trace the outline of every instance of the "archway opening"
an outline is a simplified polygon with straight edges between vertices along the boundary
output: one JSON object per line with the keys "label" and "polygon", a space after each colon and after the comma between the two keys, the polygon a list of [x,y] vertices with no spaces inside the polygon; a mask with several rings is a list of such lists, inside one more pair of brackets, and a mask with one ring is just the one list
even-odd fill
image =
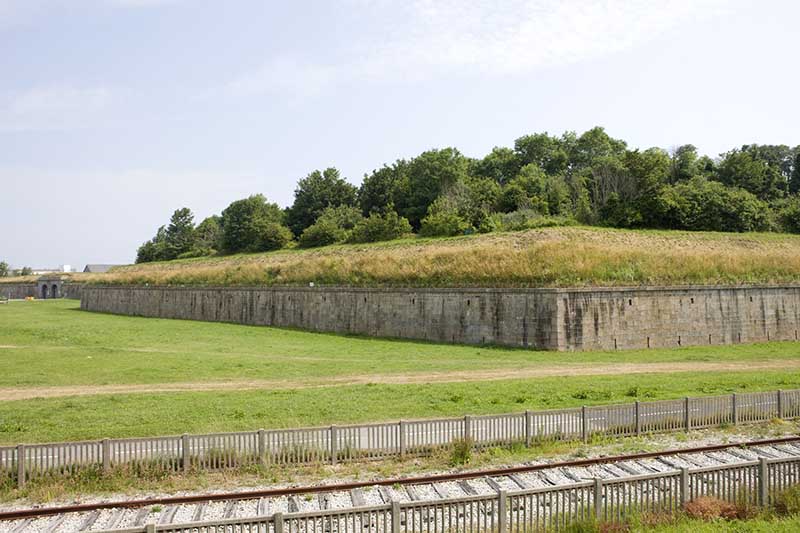
{"label": "archway opening", "polygon": [[55,284],[53,284],[51,290],[51,298],[57,298],[59,297],[58,290],[58,286]]}
{"label": "archway opening", "polygon": [[42,285],[41,293],[42,299],[47,299],[48,297],[48,285],[44,284],[45,285]]}

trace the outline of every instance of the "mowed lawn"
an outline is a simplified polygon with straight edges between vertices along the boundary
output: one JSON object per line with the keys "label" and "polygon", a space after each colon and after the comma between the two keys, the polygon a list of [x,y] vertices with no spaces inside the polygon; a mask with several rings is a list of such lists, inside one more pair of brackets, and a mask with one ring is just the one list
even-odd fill
{"label": "mowed lawn", "polygon": [[[0,307],[0,442],[7,443],[249,429],[498,412],[784,388],[800,388],[800,344],[783,343],[619,352],[559,353],[359,338],[248,326],[116,316],[81,312],[76,301],[14,302]],[[15,391],[48,391],[48,397],[8,401]],[[587,367],[619,365],[619,372],[585,376]],[[105,387],[141,385],[143,390],[110,395]],[[443,373],[471,374],[470,381],[441,382]],[[559,374],[533,378],[524,374],[544,367]],[[153,392],[171,383],[191,389],[178,392]],[[506,372],[504,379],[481,379],[498,370]],[[703,370],[703,364],[728,364],[712,372]],[[658,365],[658,371],[642,373],[641,365]],[[640,367],[635,375],[627,373],[632,364]],[[234,383],[234,387],[219,387],[224,382]],[[85,395],[74,396],[76,387]],[[416,376],[405,382],[403,376]]]}

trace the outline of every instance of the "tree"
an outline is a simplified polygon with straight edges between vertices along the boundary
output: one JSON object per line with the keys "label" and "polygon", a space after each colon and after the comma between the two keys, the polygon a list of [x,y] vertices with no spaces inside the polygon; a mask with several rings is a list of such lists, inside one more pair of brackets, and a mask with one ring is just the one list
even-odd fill
{"label": "tree", "polygon": [[602,127],[595,127],[585,132],[573,142],[572,141],[569,156],[569,167],[571,171],[577,172],[596,165],[601,158],[606,160],[623,157],[626,149],[626,143],[621,140],[615,139],[609,136]]}
{"label": "tree", "polygon": [[794,162],[788,188],[791,194],[797,194],[800,190],[800,146],[795,148],[796,154],[794,158]]}
{"label": "tree", "polygon": [[493,180],[497,183],[502,185],[513,179],[517,174],[521,166],[521,161],[518,155],[514,150],[504,147],[495,147],[492,152],[480,160],[474,161],[472,171],[473,175]]}
{"label": "tree", "polygon": [[302,234],[303,230],[313,224],[326,208],[343,205],[356,206],[357,188],[341,178],[337,168],[328,168],[323,171],[316,170],[298,182],[293,205],[287,211],[287,223],[296,237]]}
{"label": "tree", "polygon": [[233,202],[222,212],[221,219],[222,236],[221,241],[223,250],[228,253],[266,251],[283,246],[291,239],[291,234],[283,224],[284,214],[277,204],[269,203],[263,195],[259,194]]}
{"label": "tree", "polygon": [[520,168],[526,165],[533,164],[537,166],[548,175],[560,175],[566,172],[569,162],[567,136],[561,139],[550,136],[546,133],[523,136],[517,139],[514,144],[514,150],[517,156]]}
{"label": "tree", "polygon": [[192,250],[195,245],[195,238],[194,217],[190,209],[185,207],[176,210],[171,217],[170,221],[165,233],[165,255],[164,259],[171,260]]}
{"label": "tree", "polygon": [[671,229],[703,230],[710,231],[734,231],[738,232],[767,230],[770,226],[768,205],[751,193],[742,189],[727,187],[722,183],[699,177],[664,188],[658,198],[656,204],[660,226]]}
{"label": "tree", "polygon": [[31,267],[25,266],[18,273],[22,276],[29,276],[33,274],[33,271]]}
{"label": "tree", "polygon": [[687,180],[698,174],[698,156],[696,147],[690,144],[686,144],[678,147],[673,150],[670,159],[669,182],[674,184],[680,181]]}
{"label": "tree", "polygon": [[748,191],[763,200],[772,200],[781,196],[781,183],[782,179],[779,169],[768,164],[765,160],[756,157],[749,151],[733,150],[725,154],[718,168],[718,180],[731,187],[739,187]]}
{"label": "tree", "polygon": [[202,221],[195,230],[195,244],[197,248],[208,250],[217,250],[221,249],[221,217],[217,215],[212,215]]}
{"label": "tree", "polygon": [[399,195],[402,190],[407,179],[407,173],[408,163],[404,160],[398,160],[391,166],[385,165],[381,168],[372,172],[369,176],[365,176],[358,193],[358,203],[364,216],[368,216],[372,212],[384,213],[389,206],[398,203]]}
{"label": "tree", "polygon": [[157,231],[156,235],[150,240],[142,244],[137,251],[136,263],[141,263],[165,260],[166,258],[166,230],[164,226],[161,226]]}
{"label": "tree", "polygon": [[8,277],[9,275],[9,267],[8,263],[4,261],[0,261],[0,277]]}
{"label": "tree", "polygon": [[408,177],[397,203],[398,212],[406,218],[414,228],[419,228],[422,218],[427,214],[429,206],[449,187],[465,180],[468,174],[469,160],[465,157],[455,148],[426,151],[410,161],[407,169]]}

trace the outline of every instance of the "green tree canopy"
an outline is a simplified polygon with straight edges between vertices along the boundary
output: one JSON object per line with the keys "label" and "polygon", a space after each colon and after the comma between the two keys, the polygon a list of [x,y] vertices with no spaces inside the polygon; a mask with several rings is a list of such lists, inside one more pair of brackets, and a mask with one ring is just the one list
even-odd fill
{"label": "green tree canopy", "polygon": [[282,247],[291,239],[291,234],[284,225],[284,213],[277,204],[268,202],[263,195],[259,194],[232,202],[222,213],[221,217],[222,237],[221,241],[223,249],[226,253],[265,251]]}
{"label": "green tree canopy", "polygon": [[171,217],[169,224],[166,229],[165,236],[165,259],[169,260],[174,259],[183,254],[192,250],[195,245],[195,237],[194,218],[193,214],[189,208],[184,207],[176,210]]}
{"label": "green tree canopy", "polygon": [[303,230],[313,224],[326,208],[343,205],[356,206],[357,188],[341,178],[338,169],[330,167],[322,171],[316,170],[298,182],[293,205],[287,211],[287,223],[295,236],[299,236]]}

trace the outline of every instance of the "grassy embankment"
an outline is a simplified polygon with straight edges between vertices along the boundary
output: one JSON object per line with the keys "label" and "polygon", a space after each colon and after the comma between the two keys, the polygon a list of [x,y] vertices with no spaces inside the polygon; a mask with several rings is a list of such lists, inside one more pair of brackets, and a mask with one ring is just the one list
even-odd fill
{"label": "grassy embankment", "polygon": [[[115,316],[81,312],[74,301],[16,302],[0,307],[0,443],[6,443],[247,429],[513,411],[760,390],[800,388],[797,344],[787,343],[619,352],[559,353],[359,338],[237,325]],[[725,366],[712,372],[703,370],[710,364]]]}
{"label": "grassy embankment", "polygon": [[417,238],[363,245],[340,245],[308,250],[291,249],[267,253],[204,258],[121,267],[108,274],[73,274],[75,281],[120,283],[242,285],[320,284],[366,286],[480,286],[513,287],[620,285],[775,283],[800,282],[800,235],[753,233],[746,234],[642,230],[638,231],[583,227],[561,227],[511,233],[432,239]]}

